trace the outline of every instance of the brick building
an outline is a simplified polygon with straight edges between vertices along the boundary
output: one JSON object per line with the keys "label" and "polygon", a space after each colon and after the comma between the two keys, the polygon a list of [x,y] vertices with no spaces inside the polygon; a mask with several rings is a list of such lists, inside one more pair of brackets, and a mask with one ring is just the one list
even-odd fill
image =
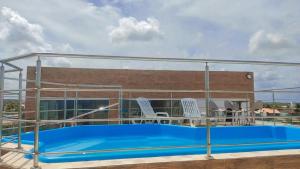
{"label": "brick building", "polygon": [[[69,118],[99,107],[113,104],[118,102],[122,98],[121,114],[118,107],[113,107],[104,112],[97,112],[88,118],[107,118],[130,117],[139,113],[139,109],[135,100],[138,97],[142,96],[150,99],[152,105],[156,111],[163,111],[167,112],[173,116],[181,116],[182,114],[180,103],[180,98],[191,98],[204,99],[204,93],[200,90],[204,90],[204,71],[180,71],[158,70],[138,70],[116,69],[96,69],[66,68],[42,67],[41,80],[45,83],[42,83],[42,88],[61,89],[58,91],[41,91],[41,119],[58,119]],[[253,91],[254,87],[253,72],[210,71],[210,90],[217,90],[238,91],[233,93],[226,92],[222,93],[211,93],[212,100],[231,100],[241,105],[246,104],[251,111],[254,100],[254,93],[242,93],[242,91]],[[25,104],[26,108],[25,119],[33,119],[35,107],[34,91],[27,91]],[[35,80],[35,67],[28,67],[27,72],[27,79],[31,80]],[[27,88],[33,88],[35,83],[28,81]],[[60,85],[51,84],[46,82],[62,83]],[[69,91],[61,90],[68,86]],[[77,93],[74,89],[80,89]],[[94,85],[105,85],[103,86],[96,86]]]}

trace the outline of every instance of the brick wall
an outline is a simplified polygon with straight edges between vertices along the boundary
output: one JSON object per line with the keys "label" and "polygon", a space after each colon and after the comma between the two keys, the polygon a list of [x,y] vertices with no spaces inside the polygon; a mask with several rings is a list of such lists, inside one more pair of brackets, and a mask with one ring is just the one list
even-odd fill
{"label": "brick wall", "polygon": [[[204,90],[204,71],[177,71],[155,70],[142,70],[110,69],[92,69],[70,68],[64,68],[42,67],[42,73],[41,77],[42,81],[53,82],[68,84],[84,84],[107,85],[121,85],[123,89],[150,89],[173,90]],[[251,72],[241,72],[219,71],[210,71],[210,89],[215,90],[254,91],[254,83],[253,79],[247,79],[247,74],[254,74]],[[109,91],[105,92],[78,92],[78,98],[110,98],[110,103],[115,103],[118,96],[118,92],[113,92]],[[252,106],[253,104],[254,96],[253,94],[239,93],[211,93],[211,98],[249,99]],[[140,92],[138,93],[127,92],[123,93],[123,98],[135,98],[141,96],[151,98],[170,98],[171,93],[154,93]],[[27,97],[25,105],[26,105],[26,111],[32,111],[25,113],[26,119],[33,118],[35,104],[34,95],[34,91],[27,91],[26,95]],[[204,98],[204,93],[178,93],[174,92],[171,97],[176,98],[191,97],[200,98]],[[56,91],[52,92],[46,92],[41,92],[41,97],[63,97],[64,93]],[[27,72],[27,79],[31,80],[35,80],[35,67],[28,67]],[[46,84],[42,84],[42,87],[60,88],[64,86],[57,86]],[[75,91],[67,92],[68,97],[75,97]],[[35,83],[27,82],[27,88],[33,88]],[[108,117],[115,117],[119,114],[112,111]]]}

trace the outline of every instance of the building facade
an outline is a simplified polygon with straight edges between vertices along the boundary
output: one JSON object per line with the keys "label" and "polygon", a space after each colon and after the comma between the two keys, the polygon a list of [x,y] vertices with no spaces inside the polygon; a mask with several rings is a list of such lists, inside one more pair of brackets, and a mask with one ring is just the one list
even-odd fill
{"label": "building facade", "polygon": [[[117,103],[121,104],[110,108],[106,111],[99,112],[89,115],[88,118],[119,118],[134,117],[141,113],[136,102],[137,97],[147,97],[156,111],[168,112],[172,116],[182,116],[182,109],[180,103],[180,98],[195,98],[199,100],[203,100],[205,96],[204,89],[205,84],[203,71],[181,71],[159,70],[139,70],[117,69],[93,69],[71,68],[42,67],[41,78],[42,82],[41,101],[41,119],[67,119],[98,108],[102,106],[108,106]],[[211,100],[230,100],[237,103],[240,107],[246,104],[249,111],[252,109],[254,101],[254,94],[252,93],[254,89],[254,80],[252,72],[209,71],[210,85],[210,90],[215,92],[210,93]],[[34,119],[35,109],[35,93],[33,89],[26,92],[25,113],[25,119]],[[30,81],[35,79],[35,67],[27,67],[27,89],[34,88],[34,82]]]}

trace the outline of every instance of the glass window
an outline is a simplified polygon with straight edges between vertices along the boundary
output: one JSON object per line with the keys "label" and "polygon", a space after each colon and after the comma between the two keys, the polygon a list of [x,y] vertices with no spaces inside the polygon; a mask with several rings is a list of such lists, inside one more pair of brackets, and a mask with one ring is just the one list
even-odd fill
{"label": "glass window", "polygon": [[67,100],[67,104],[66,108],[67,106],[66,117],[67,119],[71,118],[75,116],[75,105],[74,100]]}
{"label": "glass window", "polygon": [[[83,114],[96,109],[101,108],[99,107],[104,107],[109,105],[109,101],[107,100],[78,100],[77,104],[78,110],[77,108],[78,114],[78,115]],[[89,115],[87,115],[87,118],[96,119],[103,119],[108,118],[108,110],[104,110],[106,111],[99,111]]]}
{"label": "glass window", "polygon": [[[77,110],[76,108],[76,104],[75,100],[67,100],[67,104],[66,117],[68,119],[73,117],[77,115],[83,114],[88,112],[100,108],[98,107],[108,106],[109,102],[108,100],[78,100],[77,103]],[[59,120],[64,119],[64,100],[41,100],[41,119],[44,120]],[[101,111],[82,117],[84,118],[88,118],[95,119],[95,118],[99,119],[108,118],[108,110],[104,110],[106,111]]]}
{"label": "glass window", "polygon": [[151,100],[151,104],[155,112],[165,112],[169,113],[170,116],[175,117],[182,116],[182,109],[181,105],[180,100]]}
{"label": "glass window", "polygon": [[41,100],[41,111],[40,118],[43,120],[52,120],[63,119],[63,115],[64,103],[62,100]]}
{"label": "glass window", "polygon": [[140,117],[141,113],[140,108],[136,100],[123,100],[122,103],[123,103],[122,110],[122,118],[139,117]]}

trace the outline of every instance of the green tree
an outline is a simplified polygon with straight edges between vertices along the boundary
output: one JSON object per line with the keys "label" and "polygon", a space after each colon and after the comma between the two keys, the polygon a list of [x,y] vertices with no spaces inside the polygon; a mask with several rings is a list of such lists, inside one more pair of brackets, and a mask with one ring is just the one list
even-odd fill
{"label": "green tree", "polygon": [[295,112],[300,113],[300,104],[298,102],[295,106]]}
{"label": "green tree", "polygon": [[15,112],[19,111],[19,103],[16,101],[9,101],[5,104],[4,109],[6,112]]}

